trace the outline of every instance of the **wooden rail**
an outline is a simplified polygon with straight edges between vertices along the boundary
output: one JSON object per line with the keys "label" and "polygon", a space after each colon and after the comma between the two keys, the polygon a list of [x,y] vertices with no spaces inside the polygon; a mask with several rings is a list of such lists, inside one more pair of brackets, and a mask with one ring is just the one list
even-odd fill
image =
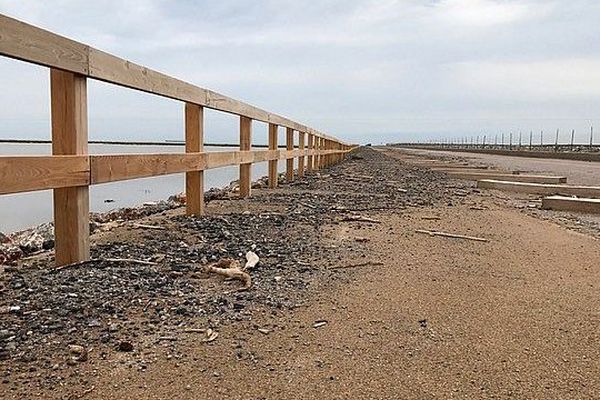
{"label": "wooden rail", "polygon": [[[53,189],[56,254],[56,264],[60,265],[89,260],[89,185],[176,173],[185,173],[186,211],[188,215],[201,215],[204,211],[204,170],[239,164],[240,171],[239,192],[241,197],[251,196],[251,169],[253,163],[269,161],[269,188],[277,188],[277,165],[279,160],[286,160],[286,175],[289,181],[294,179],[294,158],[298,159],[297,175],[323,168],[340,161],[355,147],[300,123],[234,99],[171,77],[39,28],[0,14],[0,55],[48,67],[50,72],[52,139],[52,156],[0,156],[0,195],[28,191]],[[167,154],[88,155],[87,79],[94,79],[181,101],[183,105],[185,125],[185,154]],[[240,116],[240,138],[239,151],[204,152],[204,107]],[[251,142],[253,121],[265,122],[269,125],[268,150],[252,150]],[[286,150],[280,150],[277,142],[279,127],[286,130]],[[297,131],[300,145],[295,150],[294,139]]]}

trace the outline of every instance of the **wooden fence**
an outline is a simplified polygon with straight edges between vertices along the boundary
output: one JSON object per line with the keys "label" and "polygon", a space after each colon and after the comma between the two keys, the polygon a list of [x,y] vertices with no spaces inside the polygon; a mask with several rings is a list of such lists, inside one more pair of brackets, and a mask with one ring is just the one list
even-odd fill
{"label": "wooden fence", "polygon": [[[269,188],[276,188],[278,179],[277,168],[278,160],[287,160],[286,176],[290,180],[294,178],[294,158],[298,158],[297,176],[339,162],[353,146],[301,124],[215,92],[195,86],[77,42],[0,14],[0,55],[50,67],[52,156],[0,156],[0,195],[20,192],[53,189],[56,265],[64,265],[89,259],[89,185],[131,179],[185,172],[187,206],[187,215],[201,215],[204,211],[204,195],[203,171],[226,166],[239,165],[240,172],[239,193],[241,197],[251,196],[251,163],[268,161]],[[88,155],[87,78],[106,82],[181,101],[184,105],[185,131],[185,154],[169,154]],[[203,127],[204,107],[239,116],[239,151],[203,152]],[[268,122],[268,150],[251,150],[252,121]],[[286,127],[286,150],[279,150],[277,140],[279,127]],[[293,142],[297,132],[299,138],[297,150]]]}

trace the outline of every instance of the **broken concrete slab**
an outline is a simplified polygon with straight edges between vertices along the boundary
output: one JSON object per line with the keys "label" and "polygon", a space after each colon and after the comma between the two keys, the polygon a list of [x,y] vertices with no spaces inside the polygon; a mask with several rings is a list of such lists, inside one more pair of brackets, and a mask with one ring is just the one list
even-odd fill
{"label": "broken concrete slab", "polygon": [[494,189],[521,193],[525,193],[549,195],[572,195],[582,197],[600,198],[600,187],[588,186],[576,186],[552,184],[545,184],[521,182],[515,182],[495,180],[479,180],[477,183],[477,187],[483,189]]}
{"label": "broken concrete slab", "polygon": [[571,211],[576,212],[600,214],[600,199],[567,197],[563,196],[551,196],[542,198],[542,209],[546,209],[564,211]]}

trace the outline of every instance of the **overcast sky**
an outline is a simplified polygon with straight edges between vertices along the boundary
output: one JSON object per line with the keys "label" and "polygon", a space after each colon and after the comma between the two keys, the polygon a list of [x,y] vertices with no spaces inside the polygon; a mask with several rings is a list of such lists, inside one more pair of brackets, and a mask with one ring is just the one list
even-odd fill
{"label": "overcast sky", "polygon": [[[403,141],[444,137],[451,138],[486,134],[489,140],[501,132],[536,131],[545,130],[550,141],[558,127],[565,141],[574,127],[581,142],[587,140],[591,123],[600,126],[600,0],[491,0],[265,1],[161,1],[157,0],[81,1],[56,0],[50,1],[0,0],[0,12],[86,43],[119,56],[272,111],[350,141],[371,142]],[[90,138],[99,139],[181,139],[183,135],[181,103],[100,83],[89,83]],[[0,57],[0,137],[49,137],[48,70]],[[237,141],[236,120],[211,113],[207,118],[207,141]],[[257,124],[256,135],[263,135],[264,127]]]}

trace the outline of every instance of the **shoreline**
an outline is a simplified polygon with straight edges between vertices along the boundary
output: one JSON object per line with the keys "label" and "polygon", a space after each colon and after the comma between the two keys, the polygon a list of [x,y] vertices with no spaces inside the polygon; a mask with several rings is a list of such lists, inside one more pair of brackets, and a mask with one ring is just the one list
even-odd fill
{"label": "shoreline", "polygon": [[[38,256],[54,249],[54,226],[53,221],[47,221],[36,225],[10,232],[0,232],[0,266],[4,265],[13,266],[32,257]],[[104,212],[90,212],[89,222],[91,235],[111,228],[116,221],[124,222],[137,220],[185,206],[185,193],[181,192],[171,195],[166,199],[156,201],[146,202],[129,207],[120,207]],[[235,180],[220,188],[212,188],[204,192],[204,197],[206,204],[214,200],[228,198],[236,194],[239,187],[239,181]],[[263,176],[252,182],[252,189],[265,188],[268,184],[268,176]],[[279,173],[279,183],[285,183],[285,173]]]}

